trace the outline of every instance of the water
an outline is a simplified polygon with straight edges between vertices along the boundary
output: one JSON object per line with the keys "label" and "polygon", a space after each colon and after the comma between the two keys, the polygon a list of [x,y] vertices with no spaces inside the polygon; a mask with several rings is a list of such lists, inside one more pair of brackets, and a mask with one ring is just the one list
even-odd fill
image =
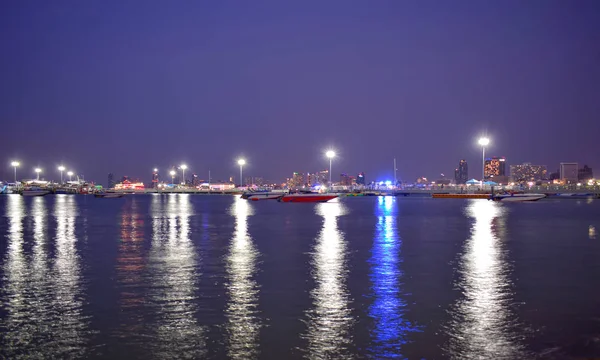
{"label": "water", "polygon": [[162,359],[185,358],[228,359],[345,359],[356,358],[465,359],[574,358],[600,356],[600,293],[597,288],[600,277],[600,201],[562,200],[503,205],[483,200],[442,200],[383,197],[349,198],[322,204],[284,204],[270,201],[250,202],[229,196],[169,195],[133,195],[122,199],[97,199],[87,196],[60,195],[26,199],[18,195],[0,196],[0,358],[127,358]]}

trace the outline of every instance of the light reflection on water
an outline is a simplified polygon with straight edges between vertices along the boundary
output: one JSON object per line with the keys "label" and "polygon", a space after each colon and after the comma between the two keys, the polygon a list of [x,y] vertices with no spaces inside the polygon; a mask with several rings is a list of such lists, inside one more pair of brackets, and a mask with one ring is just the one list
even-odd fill
{"label": "light reflection on water", "polygon": [[44,198],[31,198],[31,215],[33,222],[33,244],[30,256],[24,253],[24,240],[26,236],[23,221],[26,215],[26,201],[22,196],[12,195],[7,198],[7,216],[9,220],[9,247],[4,267],[5,280],[4,297],[10,299],[5,305],[8,315],[6,323],[2,324],[3,340],[3,352],[11,358],[28,357],[47,357],[51,358],[80,357],[85,354],[89,334],[88,321],[82,312],[84,292],[82,284],[80,258],[76,247],[77,239],[75,234],[76,220],[78,215],[76,202],[72,197],[56,196],[54,204],[53,216],[56,223],[56,234],[53,240],[55,247],[55,258],[51,261],[48,254],[50,245],[46,235],[48,223],[49,206]]}
{"label": "light reflection on water", "polygon": [[306,336],[308,340],[307,357],[311,359],[336,358],[351,358],[349,347],[353,341],[350,330],[353,323],[350,307],[349,295],[346,284],[347,270],[345,261],[346,255],[346,245],[343,234],[338,228],[338,218],[347,212],[342,202],[316,204],[316,213],[323,217],[323,226],[321,232],[317,238],[312,255],[312,273],[316,286],[310,293],[313,301],[313,308],[307,311],[308,327]]}
{"label": "light reflection on water", "polygon": [[136,345],[144,341],[139,338],[139,334],[144,332],[144,285],[143,277],[146,264],[144,246],[144,217],[141,213],[137,202],[134,197],[132,200],[124,203],[120,219],[120,237],[116,262],[116,274],[117,286],[120,291],[118,300],[120,309],[118,316],[122,317],[117,335],[122,338],[127,338]]}
{"label": "light reflection on water", "polygon": [[370,260],[371,270],[370,278],[372,284],[371,295],[374,299],[369,311],[369,316],[374,319],[375,327],[372,332],[372,346],[369,350],[369,356],[378,359],[402,357],[401,352],[401,346],[406,343],[408,333],[418,331],[411,323],[404,319],[407,303],[400,297],[403,274],[400,266],[403,261],[401,252],[402,240],[398,235],[397,224],[398,218],[396,197],[385,196],[378,198],[375,211],[377,218],[376,231]]}
{"label": "light reflection on water", "polygon": [[76,248],[77,241],[75,228],[78,215],[78,207],[75,196],[62,195],[55,198],[54,215],[56,222],[56,235],[55,242],[56,246],[54,272],[52,287],[56,291],[53,304],[54,311],[59,315],[53,329],[56,343],[64,352],[73,352],[68,356],[81,356],[84,352],[85,341],[83,336],[87,329],[87,323],[82,314],[83,298],[84,293],[82,286],[80,257]]}
{"label": "light reflection on water", "polygon": [[196,316],[198,311],[197,280],[200,275],[196,270],[197,264],[196,251],[190,239],[189,219],[193,214],[193,207],[191,203],[189,194],[170,194],[166,196],[152,196],[151,205],[151,211],[153,232],[148,265],[149,278],[147,282],[150,286],[148,296],[153,311],[158,316],[156,328],[156,337],[151,345],[154,351],[153,356],[159,358],[202,358],[206,352],[206,329],[199,325]]}
{"label": "light reflection on water", "polygon": [[258,343],[259,330],[261,326],[257,309],[259,288],[254,278],[257,268],[257,261],[259,254],[248,232],[247,218],[252,215],[252,205],[249,201],[236,197],[230,211],[235,218],[235,226],[233,236],[230,243],[229,250],[226,260],[227,276],[228,281],[226,285],[229,299],[226,309],[227,322],[226,326],[228,334],[228,357],[236,359],[247,359],[256,358],[259,352]]}
{"label": "light reflection on water", "polygon": [[451,357],[463,359],[511,359],[524,358],[525,355],[516,337],[514,329],[516,323],[512,307],[513,287],[509,277],[511,270],[506,258],[502,243],[505,223],[506,209],[502,204],[483,200],[472,200],[466,210],[466,215],[474,219],[471,231],[471,237],[466,241],[460,261],[459,270],[460,279],[456,286],[462,290],[463,298],[451,309],[452,321],[449,328],[450,341],[448,349]]}
{"label": "light reflection on water", "polygon": [[4,285],[2,290],[4,302],[3,307],[7,313],[5,321],[1,323],[2,339],[2,348],[11,356],[15,356],[21,350],[31,351],[34,339],[29,331],[33,326],[27,319],[30,308],[29,299],[31,295],[28,288],[29,269],[23,248],[24,237],[23,232],[23,221],[25,217],[25,206],[23,198],[17,195],[10,195],[7,200],[6,215],[8,219],[7,244],[7,252],[3,268],[4,277],[3,281]]}

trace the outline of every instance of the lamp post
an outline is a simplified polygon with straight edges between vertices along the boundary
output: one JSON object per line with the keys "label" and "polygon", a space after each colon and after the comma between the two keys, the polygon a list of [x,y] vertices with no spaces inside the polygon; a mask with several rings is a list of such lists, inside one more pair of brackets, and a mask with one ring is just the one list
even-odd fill
{"label": "lamp post", "polygon": [[170,174],[172,178],[172,185],[174,182],[174,178],[176,174],[176,173],[173,169],[172,171],[171,169]]}
{"label": "lamp post", "polygon": [[326,152],[326,155],[329,159],[330,166],[329,169],[329,186],[332,186],[332,160],[335,156],[336,155],[334,151],[330,150]]}
{"label": "lamp post", "polygon": [[65,167],[61,165],[61,166],[58,167],[59,172],[60,170],[61,178],[61,185],[63,182],[63,172],[65,171]]}
{"label": "lamp post", "polygon": [[484,137],[482,138],[480,138],[478,142],[479,144],[482,148],[482,178],[481,185],[483,189],[483,185],[485,178],[485,148],[488,144],[489,146],[490,141],[488,138]]}
{"label": "lamp post", "polygon": [[73,173],[74,172],[70,171],[68,172],[67,173],[68,177],[69,175],[69,180],[71,183],[72,179]]}
{"label": "lamp post", "polygon": [[15,184],[17,181],[17,167],[21,166],[19,165],[21,164],[17,161],[13,161],[12,160],[11,165],[14,169],[14,178]]}
{"label": "lamp post", "polygon": [[244,186],[243,185],[243,166],[244,166],[246,162],[244,159],[240,159],[238,160],[238,164],[240,167],[240,187]]}
{"label": "lamp post", "polygon": [[182,184],[185,186],[186,185],[185,180],[185,170],[187,169],[187,165],[183,164],[180,167],[182,171]]}
{"label": "lamp post", "polygon": [[42,170],[43,169],[37,168],[36,167],[34,171],[36,172],[37,177],[37,181],[39,181],[40,180],[39,175]]}

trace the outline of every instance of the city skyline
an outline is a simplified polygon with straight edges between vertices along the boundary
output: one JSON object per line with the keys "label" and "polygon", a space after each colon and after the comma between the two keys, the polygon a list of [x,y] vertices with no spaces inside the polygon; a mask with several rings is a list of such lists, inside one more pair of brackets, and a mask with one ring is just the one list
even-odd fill
{"label": "city skyline", "polygon": [[[109,172],[147,179],[149,170],[186,162],[192,172],[225,178],[239,174],[237,158],[245,157],[244,172],[278,180],[302,169],[323,169],[329,164],[322,152],[330,147],[336,149],[333,174],[366,172],[370,179],[394,179],[392,159],[397,158],[398,178],[404,180],[452,173],[459,158],[469,162],[471,175],[482,173],[477,137],[488,134],[491,141],[485,152],[505,156],[512,165],[527,162],[546,165],[554,172],[560,162],[571,161],[599,168],[596,134],[600,133],[598,94],[600,75],[596,62],[600,27],[600,2],[549,2],[541,9],[538,4],[507,1],[500,3],[440,3],[432,8],[419,3],[351,3],[335,1],[300,5],[275,2],[267,7],[248,2],[231,6],[215,3],[148,4],[67,2],[13,2],[3,6],[0,36],[3,105],[0,110],[3,126],[0,154],[6,161],[19,160],[33,179],[38,166],[47,177],[60,163],[99,182],[104,182]],[[0,179],[12,179],[9,164],[0,168]]]}
{"label": "city skyline", "polygon": [[[167,166],[162,169],[154,167],[145,174],[133,174],[126,172],[121,174],[112,171],[105,174],[104,180],[86,177],[84,172],[73,170],[63,165],[56,166],[54,170],[38,166],[33,167],[32,171],[28,171],[23,161],[12,159],[9,163],[11,176],[18,176],[18,180],[27,179],[42,179],[50,181],[57,181],[57,178],[67,180],[81,176],[84,180],[93,181],[98,184],[110,183],[106,178],[117,176],[138,179],[151,187],[158,182],[164,182],[171,178],[181,183],[183,174],[181,166]],[[486,156],[485,161],[485,180],[500,176],[503,179],[513,177],[513,169],[526,165],[531,165],[531,161],[518,164],[511,163],[505,157],[491,156]],[[186,170],[192,169],[185,178],[187,182],[195,178],[215,182],[227,182],[233,179],[239,179],[234,172],[226,176],[216,175],[209,169],[205,176],[184,164]],[[455,183],[464,183],[466,174],[467,179],[478,179],[482,178],[469,171],[469,165],[465,159],[460,159],[459,166],[454,169],[453,179]],[[586,164],[575,162],[559,162],[556,167],[556,171],[562,179],[562,170],[563,164],[574,165],[571,178],[577,178],[579,172],[586,173],[594,168]],[[246,185],[249,179],[256,177],[262,181],[266,179],[271,183],[283,183],[291,179],[284,174],[275,178],[266,178],[259,173],[245,172],[243,181]],[[334,183],[340,182],[339,176],[351,176],[355,183],[361,173],[364,177],[366,172],[360,171],[353,173],[342,170],[337,174],[335,169],[332,174]],[[420,178],[428,178],[434,181],[437,176],[420,176],[413,178],[406,178],[399,176],[397,181],[411,183]],[[393,180],[393,166],[390,177],[383,177],[371,178],[368,182],[377,181]],[[552,166],[543,165],[544,169],[544,175],[548,180],[552,172]],[[311,175],[311,172],[301,172],[295,171],[291,174]],[[321,172],[327,172],[328,177],[328,169],[314,171],[312,175],[317,175]],[[240,165],[236,162],[238,172]],[[244,166],[247,165],[244,159]],[[492,169],[498,172],[493,173]],[[6,181],[10,179],[0,179]]]}

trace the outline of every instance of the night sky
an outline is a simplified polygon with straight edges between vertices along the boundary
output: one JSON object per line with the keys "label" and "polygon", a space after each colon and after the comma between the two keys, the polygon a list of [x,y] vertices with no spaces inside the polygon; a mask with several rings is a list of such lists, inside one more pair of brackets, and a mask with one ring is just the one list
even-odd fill
{"label": "night sky", "polygon": [[6,165],[0,168],[0,179],[12,179],[11,159],[20,159],[22,176],[34,177],[33,168],[41,165],[47,177],[57,179],[59,162],[104,185],[107,172],[149,180],[153,166],[166,173],[167,167],[184,163],[205,179],[210,168],[214,180],[238,175],[237,158],[243,156],[248,161],[244,174],[282,181],[294,171],[309,172],[329,167],[323,152],[332,146],[340,156],[334,160],[334,180],[340,172],[366,172],[368,180],[392,178],[394,156],[398,161],[398,178],[411,182],[418,176],[437,178],[443,171],[449,178],[461,157],[470,163],[470,177],[479,177],[481,152],[476,139],[486,133],[491,139],[488,155],[506,156],[509,164],[528,162],[547,165],[553,172],[561,161],[588,164],[600,174],[600,1],[561,1],[36,1],[4,1],[0,6],[0,116],[2,123],[0,154]]}

